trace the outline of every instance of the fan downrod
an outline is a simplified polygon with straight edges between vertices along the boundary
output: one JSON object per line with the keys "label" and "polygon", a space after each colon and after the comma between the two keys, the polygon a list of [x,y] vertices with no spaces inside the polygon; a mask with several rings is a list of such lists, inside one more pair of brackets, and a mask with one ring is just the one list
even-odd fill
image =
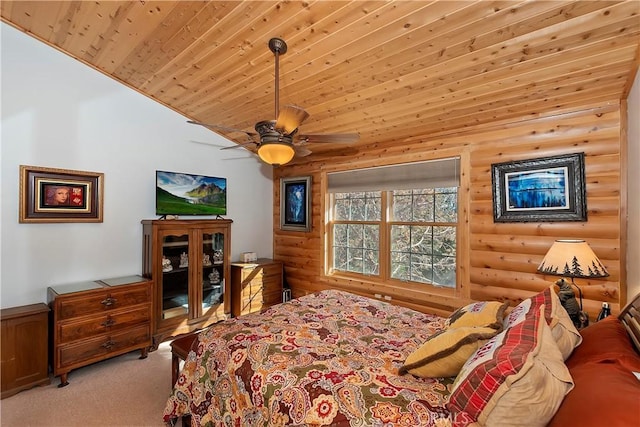
{"label": "fan downrod", "polygon": [[279,54],[285,54],[287,51],[287,45],[285,41],[279,38],[271,38],[269,41],[268,45],[270,49],[274,54],[278,53]]}

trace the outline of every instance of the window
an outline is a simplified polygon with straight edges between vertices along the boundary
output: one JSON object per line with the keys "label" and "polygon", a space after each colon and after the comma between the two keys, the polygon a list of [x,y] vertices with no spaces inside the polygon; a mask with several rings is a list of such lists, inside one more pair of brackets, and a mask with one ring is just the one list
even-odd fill
{"label": "window", "polygon": [[381,168],[375,168],[329,174],[330,207],[331,211],[329,223],[330,245],[328,252],[332,274],[353,274],[423,284],[456,288],[456,253],[458,182],[458,159],[448,159],[439,161],[415,163]]}
{"label": "window", "polygon": [[380,250],[381,200],[381,192],[355,192],[353,193],[338,193],[334,195],[334,213],[335,223],[333,227],[333,266],[334,270],[344,271],[372,275],[379,275]]}
{"label": "window", "polygon": [[456,267],[457,187],[391,191],[392,208],[390,218],[390,278],[442,286],[455,287]]}

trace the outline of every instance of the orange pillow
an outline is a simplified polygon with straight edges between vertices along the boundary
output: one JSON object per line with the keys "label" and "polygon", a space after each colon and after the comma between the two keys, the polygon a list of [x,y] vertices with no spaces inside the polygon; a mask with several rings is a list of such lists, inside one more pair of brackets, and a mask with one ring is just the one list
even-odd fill
{"label": "orange pillow", "polygon": [[569,426],[592,427],[619,427],[640,426],[640,382],[628,369],[617,363],[601,363],[589,362],[569,370],[574,382],[574,389],[567,394],[555,415],[547,427],[565,427]]}
{"label": "orange pillow", "polygon": [[617,317],[610,316],[581,330],[582,342],[567,360],[566,364],[574,381],[575,387],[565,398],[558,411],[550,422],[549,427],[579,426],[584,427],[623,427],[640,425],[640,382],[630,371],[640,372],[640,356],[635,350],[623,324]]}
{"label": "orange pillow", "polygon": [[628,369],[633,371],[640,372],[640,355],[635,351],[630,338],[623,324],[617,317],[610,316],[600,321],[594,323],[580,331],[582,338],[582,343],[574,350],[572,355],[566,360],[566,364],[569,369],[590,362],[606,362],[617,361]]}

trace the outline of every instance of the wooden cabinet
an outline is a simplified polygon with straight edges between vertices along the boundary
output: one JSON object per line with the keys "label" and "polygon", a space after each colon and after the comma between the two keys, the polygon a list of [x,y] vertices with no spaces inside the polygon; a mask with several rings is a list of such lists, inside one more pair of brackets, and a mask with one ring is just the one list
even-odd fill
{"label": "wooden cabinet", "polygon": [[48,297],[53,316],[52,327],[52,337],[53,367],[54,375],[60,376],[60,387],[67,385],[68,373],[72,370],[105,359],[139,349],[141,353],[141,358],[145,358],[152,343],[151,337],[152,317],[152,281],[139,276],[123,277],[52,286],[48,288]]}
{"label": "wooden cabinet", "polygon": [[231,270],[232,315],[236,316],[264,310],[271,306],[282,302],[283,280],[283,263],[269,259],[259,259],[255,262],[251,263],[232,263]]}
{"label": "wooden cabinet", "polygon": [[45,303],[38,303],[25,306],[2,309],[0,313],[1,323],[1,398],[9,397],[23,390],[39,385],[45,385],[50,383],[48,372],[48,321],[49,309]]}
{"label": "wooden cabinet", "polygon": [[228,284],[230,273],[230,234],[231,220],[143,220],[143,274],[153,279],[156,286],[154,297],[154,347],[167,338],[194,331],[227,318],[230,314],[230,292]]}

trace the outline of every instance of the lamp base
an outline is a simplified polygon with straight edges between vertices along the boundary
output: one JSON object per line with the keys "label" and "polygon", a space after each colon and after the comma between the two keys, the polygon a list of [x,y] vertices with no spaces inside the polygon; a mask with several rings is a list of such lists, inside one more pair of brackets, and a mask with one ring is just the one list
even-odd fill
{"label": "lamp base", "polygon": [[[571,284],[562,278],[554,283],[559,286],[558,296],[562,305],[566,310],[574,325],[577,329],[581,329],[589,325],[589,321],[588,314],[582,310],[582,291],[572,280]],[[579,293],[580,303],[576,300],[572,285],[578,289]]]}

